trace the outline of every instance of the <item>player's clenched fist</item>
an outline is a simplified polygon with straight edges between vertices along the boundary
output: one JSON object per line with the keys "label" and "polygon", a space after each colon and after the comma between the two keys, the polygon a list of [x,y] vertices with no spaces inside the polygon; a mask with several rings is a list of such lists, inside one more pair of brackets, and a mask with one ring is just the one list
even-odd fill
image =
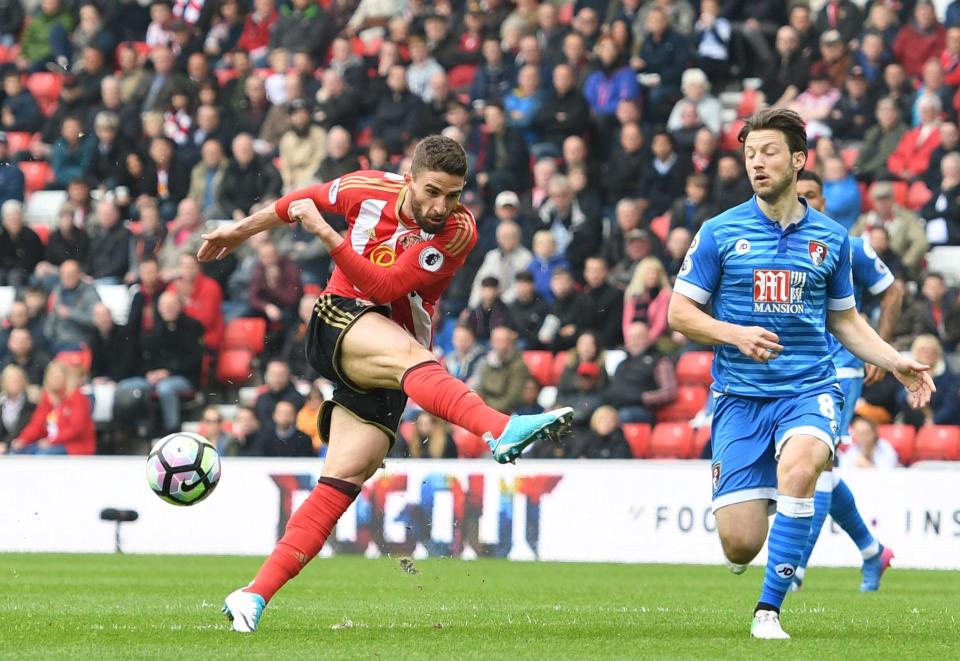
{"label": "player's clenched fist", "polygon": [[742,327],[738,332],[735,343],[738,349],[745,355],[758,362],[765,363],[779,356],[784,347],[778,344],[779,338],[775,333],[758,326]]}
{"label": "player's clenched fist", "polygon": [[319,237],[328,231],[332,229],[322,216],[313,200],[309,199],[302,199],[291,202],[288,208],[288,215],[291,220],[299,222],[310,232]]}

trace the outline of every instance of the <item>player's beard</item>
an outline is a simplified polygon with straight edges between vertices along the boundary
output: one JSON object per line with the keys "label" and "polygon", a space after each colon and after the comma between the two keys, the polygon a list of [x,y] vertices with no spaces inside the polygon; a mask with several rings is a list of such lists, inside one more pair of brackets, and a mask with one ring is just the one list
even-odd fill
{"label": "player's beard", "polygon": [[423,206],[417,201],[415,194],[411,199],[411,208],[413,213],[414,219],[421,228],[426,232],[430,234],[436,234],[441,231],[447,219],[447,214],[439,219],[434,219],[428,216],[424,213]]}
{"label": "player's beard", "polygon": [[772,204],[776,202],[790,187],[794,181],[796,174],[789,169],[783,176],[765,191],[761,193],[754,184],[754,189],[757,196],[765,202]]}

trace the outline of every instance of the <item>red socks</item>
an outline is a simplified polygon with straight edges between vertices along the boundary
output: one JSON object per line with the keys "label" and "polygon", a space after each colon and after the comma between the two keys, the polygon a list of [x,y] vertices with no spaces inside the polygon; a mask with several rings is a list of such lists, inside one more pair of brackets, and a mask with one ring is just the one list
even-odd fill
{"label": "red socks", "polygon": [[284,535],[262,566],[251,584],[243,590],[258,594],[268,602],[283,585],[297,575],[307,563],[317,555],[339,519],[360,492],[360,487],[349,482],[323,476],[316,487],[288,521]]}
{"label": "red socks", "polygon": [[401,386],[404,392],[427,412],[461,427],[478,436],[488,432],[499,438],[510,417],[486,405],[480,396],[466,385],[451,375],[437,361],[429,361],[414,366],[407,370],[401,381]]}

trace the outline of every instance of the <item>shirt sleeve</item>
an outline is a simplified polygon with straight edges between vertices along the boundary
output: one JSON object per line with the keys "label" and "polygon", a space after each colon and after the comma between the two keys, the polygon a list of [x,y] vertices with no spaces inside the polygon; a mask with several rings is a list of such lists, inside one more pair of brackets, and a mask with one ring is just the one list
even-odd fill
{"label": "shirt sleeve", "polygon": [[827,310],[844,310],[855,307],[856,302],[853,287],[853,275],[851,267],[851,244],[848,236],[844,236],[835,268],[828,278],[827,283]]}
{"label": "shirt sleeve", "polygon": [[874,296],[881,294],[893,284],[894,276],[886,265],[866,240],[851,242],[853,248],[852,255],[852,262],[853,276],[855,284],[864,287]]}
{"label": "shirt sleeve", "polygon": [[718,248],[712,231],[712,227],[709,223],[702,226],[692,242],[680,269],[674,288],[675,291],[701,304],[706,304],[715,292],[719,284],[721,269],[721,262]]}
{"label": "shirt sleeve", "polygon": [[342,177],[325,183],[313,185],[288,193],[277,200],[275,208],[278,216],[288,224],[293,222],[289,217],[288,211],[291,203],[301,199],[312,199],[320,212],[335,213],[342,215],[346,215],[349,204],[345,195],[341,194],[339,190]]}

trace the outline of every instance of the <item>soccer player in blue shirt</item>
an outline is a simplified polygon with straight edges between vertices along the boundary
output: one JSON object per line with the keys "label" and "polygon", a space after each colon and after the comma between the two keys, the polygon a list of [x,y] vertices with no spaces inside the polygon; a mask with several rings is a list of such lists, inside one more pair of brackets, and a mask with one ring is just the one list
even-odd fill
{"label": "soccer player in blue shirt", "polygon": [[[861,592],[879,590],[880,579],[893,557],[893,552],[873,537],[859,512],[853,495],[846,483],[828,465],[817,481],[814,500],[815,508],[810,536],[795,574],[792,590],[800,590],[809,559],[820,533],[827,513],[849,535],[863,555]],[[903,285],[892,274],[870,245],[860,237],[851,237],[851,265],[857,308],[860,309],[864,295],[868,292],[880,299],[878,333],[886,342],[891,338],[898,319],[903,296]],[[855,406],[865,384],[875,383],[884,377],[885,372],[874,365],[866,366],[828,334],[828,341],[833,349],[833,359],[844,400],[840,425],[840,442],[849,442],[849,428],[854,414]],[[815,173],[805,170],[798,175],[797,193],[806,199],[809,206],[823,212],[825,202],[821,180]]]}
{"label": "soccer player in blue shirt", "polygon": [[[722,546],[730,568],[740,574],[761,549],[767,537],[770,505],[777,513],[769,532],[768,559],[761,594],[754,612],[750,635],[762,639],[787,638],[778,615],[811,531],[816,480],[833,455],[843,402],[826,336],[827,329],[857,357],[891,372],[909,391],[908,403],[919,408],[928,402],[934,387],[926,366],[903,356],[887,343],[857,313],[850,269],[850,244],[844,228],[797,197],[797,174],[804,169],[807,148],[805,124],[797,112],[766,108],[746,122],[739,136],[754,197],[704,223],[691,245],[674,288],[669,311],[670,326],[697,342],[715,345],[714,377],[715,409],[712,427],[713,505]],[[703,309],[711,302],[712,315]]]}

